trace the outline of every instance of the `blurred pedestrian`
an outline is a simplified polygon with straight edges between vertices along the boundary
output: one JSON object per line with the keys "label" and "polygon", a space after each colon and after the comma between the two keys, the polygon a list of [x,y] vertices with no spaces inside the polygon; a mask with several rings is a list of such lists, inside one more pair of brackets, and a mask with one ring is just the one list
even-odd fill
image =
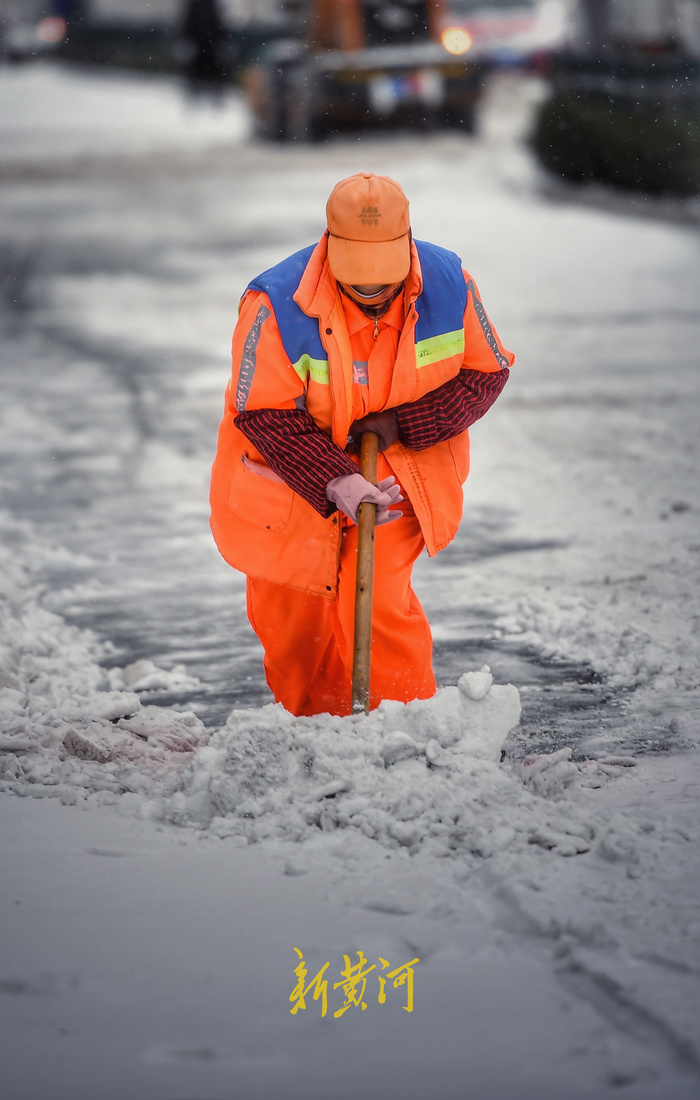
{"label": "blurred pedestrian", "polygon": [[206,94],[220,96],[226,74],[223,59],[223,47],[226,36],[226,29],[216,0],[186,0],[184,8],[181,28],[182,54],[184,61],[186,78],[190,92],[195,95]]}
{"label": "blurred pedestrian", "polygon": [[[485,413],[504,387],[514,356],[503,348],[487,316],[474,283],[455,254],[433,244],[412,240],[407,199],[399,184],[387,177],[360,172],[336,185],[326,205],[328,228],[318,244],[306,247],[252,280],[243,296],[232,345],[233,366],[211,479],[212,531],[225,560],[246,574],[248,617],[263,646],[266,677],[275,698],[294,714],[350,713],[358,506],[363,499],[377,503],[370,707],[387,698],[404,701],[433,696],[432,637],[427,618],[410,584],[413,564],[425,546],[432,556],[453,540],[462,516],[462,486],[469,468],[468,427]],[[357,443],[364,430],[377,432],[380,442],[378,485],[369,484],[358,470]]]}

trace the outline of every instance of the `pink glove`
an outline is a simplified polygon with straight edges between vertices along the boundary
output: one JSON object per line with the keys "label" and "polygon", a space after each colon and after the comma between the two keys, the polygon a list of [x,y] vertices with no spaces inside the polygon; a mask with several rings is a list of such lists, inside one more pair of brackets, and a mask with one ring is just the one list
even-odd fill
{"label": "pink glove", "polygon": [[369,501],[377,504],[376,524],[380,525],[402,517],[401,511],[388,511],[389,507],[403,499],[400,489],[393,476],[386,477],[375,487],[358,472],[333,479],[326,486],[326,497],[332,502],[356,524],[358,509],[361,501]]}
{"label": "pink glove", "polygon": [[375,432],[379,439],[379,451],[383,451],[398,439],[399,427],[396,415],[392,409],[376,413],[371,413],[352,423],[350,427],[350,435],[359,448],[361,435],[366,432]]}

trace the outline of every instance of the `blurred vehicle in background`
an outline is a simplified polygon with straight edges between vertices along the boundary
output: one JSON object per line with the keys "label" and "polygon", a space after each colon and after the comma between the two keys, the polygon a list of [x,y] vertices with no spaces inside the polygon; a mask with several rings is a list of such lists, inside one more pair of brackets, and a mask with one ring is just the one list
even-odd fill
{"label": "blurred vehicle in background", "polygon": [[[574,0],[290,0],[0,0],[0,46],[4,35],[6,58],[17,61],[50,55],[66,60],[154,71],[184,71],[198,80],[200,71],[235,81],[254,63],[263,69],[248,82],[262,131],[283,135],[299,124],[272,118],[274,110],[263,101],[281,92],[297,95],[299,63],[303,60],[318,87],[325,84],[329,96],[344,105],[343,116],[355,115],[354,125],[364,125],[380,116],[389,123],[424,104],[426,114],[457,122],[468,130],[473,124],[480,72],[493,65],[530,63],[534,55],[560,46],[566,34],[567,13]],[[216,27],[216,49],[202,45],[205,24]],[[364,84],[366,120],[359,119]],[[347,54],[353,52],[356,70],[353,78]],[[285,72],[274,76],[266,72],[269,65]],[[334,122],[332,112],[325,112],[329,126]],[[375,51],[363,59],[357,52]],[[358,85],[350,96],[350,83]]]}
{"label": "blurred vehicle in background", "polygon": [[22,61],[35,57],[49,55],[59,50],[67,35],[69,27],[80,22],[84,14],[85,0],[17,0],[0,0],[0,54],[12,61]]}
{"label": "blurred vehicle in background", "polygon": [[290,0],[283,7],[292,19],[294,35],[271,43],[261,64],[250,68],[245,81],[259,136],[274,140],[311,140],[339,130],[384,126],[453,124],[468,132],[474,130],[476,106],[486,67],[468,32],[450,22],[445,4],[438,0]]}
{"label": "blurred vehicle in background", "polygon": [[[192,38],[185,28],[201,21],[193,9],[212,7],[207,0],[0,0],[0,55],[11,61],[27,61],[49,55],[66,61],[155,72],[191,71],[192,45],[199,37],[196,29]],[[283,9],[285,0],[217,0],[223,27],[218,39],[215,62],[231,81],[237,80],[242,70],[260,57],[265,47],[277,37],[295,33]],[[198,72],[211,69],[204,58]]]}
{"label": "blurred vehicle in background", "polygon": [[468,34],[476,47],[491,66],[542,67],[542,59],[570,44],[573,23],[572,14],[575,4],[570,0],[447,0],[442,18],[444,26],[460,28]]}

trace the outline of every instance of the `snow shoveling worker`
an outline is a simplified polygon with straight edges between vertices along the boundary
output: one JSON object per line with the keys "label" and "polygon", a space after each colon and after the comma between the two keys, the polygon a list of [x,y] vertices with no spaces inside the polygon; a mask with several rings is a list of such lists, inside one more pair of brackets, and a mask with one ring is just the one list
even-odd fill
{"label": "snow shoveling worker", "polygon": [[[425,546],[432,557],[454,538],[462,516],[462,485],[469,471],[469,426],[484,415],[504,387],[514,358],[502,345],[484,309],[475,284],[453,251],[412,239],[407,198],[398,183],[386,176],[360,172],[336,184],[327,203],[327,230],[318,243],[300,250],[251,281],[243,295],[232,343],[233,374],[228,386],[211,481],[211,527],[222,557],[247,576],[247,609],[250,622],[263,647],[266,680],[276,699],[293,715],[350,714],[351,701],[358,506],[364,499],[377,504],[372,636],[371,709],[385,699],[407,702],[436,694],[430,625],[411,584],[412,566]],[[374,487],[358,470],[358,439],[367,430],[379,436],[378,486]]]}

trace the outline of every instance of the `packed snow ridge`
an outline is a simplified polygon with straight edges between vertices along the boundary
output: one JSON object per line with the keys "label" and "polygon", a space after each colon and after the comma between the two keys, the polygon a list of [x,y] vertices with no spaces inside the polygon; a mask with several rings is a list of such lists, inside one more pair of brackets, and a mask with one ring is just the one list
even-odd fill
{"label": "packed snow ridge", "polygon": [[568,749],[515,766],[501,763],[503,741],[520,720],[520,699],[516,687],[494,685],[489,668],[464,673],[456,686],[441,689],[433,698],[405,704],[387,701],[369,715],[294,717],[277,704],[232,712],[224,728],[211,734],[193,713],[141,703],[140,692],[193,685],[181,665],[168,673],[145,660],[121,669],[101,666],[108,648],[90,632],[76,628],[41,605],[40,569],[51,552],[38,545],[30,526],[4,516],[0,518],[5,547],[0,554],[0,789],[25,796],[55,797],[68,804],[118,804],[124,811],[251,842],[272,838],[296,842],[336,829],[354,830],[389,848],[484,857],[513,845],[535,843],[569,856],[590,849],[596,831],[574,806],[556,806],[573,784],[597,785],[629,760],[574,765]]}

